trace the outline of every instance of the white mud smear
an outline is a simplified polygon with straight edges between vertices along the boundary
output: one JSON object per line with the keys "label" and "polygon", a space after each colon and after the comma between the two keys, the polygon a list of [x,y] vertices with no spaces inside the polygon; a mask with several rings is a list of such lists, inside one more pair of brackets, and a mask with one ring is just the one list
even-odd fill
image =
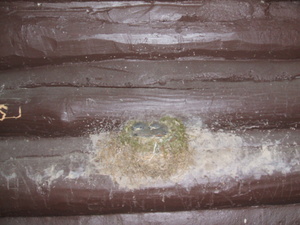
{"label": "white mud smear", "polygon": [[[300,146],[297,142],[297,132],[279,131],[248,132],[222,131],[214,132],[204,127],[200,121],[193,120],[185,123],[188,140],[189,151],[191,152],[193,161],[188,168],[180,169],[174,174],[167,178],[140,176],[133,179],[121,172],[114,175],[107,173],[105,166],[95,160],[100,150],[97,142],[107,142],[111,135],[110,133],[103,133],[91,135],[90,138],[78,140],[76,139],[69,139],[74,142],[74,149],[83,149],[83,152],[72,152],[55,157],[48,157],[42,158],[36,166],[36,159],[31,157],[22,159],[10,159],[3,164],[3,168],[10,168],[5,174],[1,171],[0,175],[1,181],[8,189],[18,185],[19,173],[18,168],[24,168],[24,172],[28,178],[34,182],[38,187],[38,191],[42,194],[48,193],[57,180],[69,181],[86,180],[90,183],[96,184],[99,181],[104,179],[103,174],[110,181],[115,182],[116,188],[135,189],[153,187],[158,187],[162,188],[177,185],[183,186],[189,188],[199,184],[216,183],[223,183],[229,180],[259,179],[263,176],[271,176],[277,173],[285,174],[300,171]],[[40,168],[36,170],[37,165]]]}
{"label": "white mud smear", "polygon": [[[276,172],[284,174],[291,172],[292,166],[285,157],[284,152],[280,151],[280,141],[272,142],[261,142],[258,146],[252,147],[240,136],[233,132],[213,132],[208,129],[203,128],[201,121],[194,122],[186,124],[186,131],[188,136],[189,148],[193,155],[194,163],[187,169],[179,171],[167,179],[144,177],[140,177],[133,179],[126,176],[112,176],[105,171],[103,166],[94,162],[95,169],[101,174],[110,175],[112,179],[122,188],[127,188],[131,189],[153,187],[165,187],[177,184],[188,187],[198,184],[210,182],[221,182],[230,179],[238,180],[248,178],[260,179],[264,175],[271,175]],[[98,142],[107,140],[109,134],[92,135],[91,137],[96,147]],[[100,150],[94,147],[96,152]],[[299,158],[295,159],[299,164]]]}
{"label": "white mud smear", "polygon": [[50,191],[51,186],[54,181],[63,176],[64,172],[63,170],[58,170],[55,165],[50,166],[52,167],[47,167],[47,168],[41,171],[32,171],[31,168],[26,168],[26,173],[27,177],[34,181],[37,185],[37,191],[41,194],[45,194],[45,193]]}
{"label": "white mud smear", "polygon": [[268,142],[260,143],[260,146],[254,149],[249,147],[242,137],[230,132],[212,132],[207,129],[203,129],[193,126],[188,129],[189,141],[189,147],[195,149],[195,164],[185,175],[180,183],[183,185],[190,185],[191,183],[216,182],[221,182],[229,178],[237,180],[250,177],[255,179],[259,179],[264,175],[271,175],[276,172],[279,172],[285,174],[291,171],[292,165],[289,164],[285,158],[283,152],[278,151],[279,143],[272,143]]}

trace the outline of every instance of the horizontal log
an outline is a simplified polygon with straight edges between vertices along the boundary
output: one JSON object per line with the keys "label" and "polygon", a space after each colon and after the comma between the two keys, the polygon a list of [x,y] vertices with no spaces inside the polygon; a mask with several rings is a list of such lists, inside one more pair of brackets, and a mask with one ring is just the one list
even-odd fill
{"label": "horizontal log", "polygon": [[[214,138],[209,141],[215,145],[214,149],[207,149],[202,145],[197,151],[201,160],[195,164],[183,178],[163,182],[145,183],[140,187],[132,187],[113,182],[109,176],[101,174],[92,159],[97,154],[98,148],[93,144],[94,138],[87,137],[75,138],[48,138],[44,139],[28,138],[18,138],[2,139],[0,143],[1,147],[0,164],[1,171],[0,178],[0,216],[30,216],[94,214],[174,211],[191,210],[225,207],[235,207],[268,204],[279,204],[300,203],[299,139],[299,130],[282,130],[280,131],[255,131],[235,133],[213,132]],[[226,142],[226,138],[233,135],[237,139],[242,141],[237,149],[232,146],[229,152],[227,146],[221,147],[220,142]],[[216,167],[208,167],[209,163],[214,164]],[[210,131],[204,130],[203,134]]]}
{"label": "horizontal log", "polygon": [[231,59],[300,59],[300,37],[299,18],[300,4],[296,2],[290,3],[264,3],[260,1],[241,1],[237,4],[234,0],[222,1],[178,2],[171,3],[155,2],[107,2],[99,4],[94,2],[52,3],[14,2],[5,2],[0,4],[1,15],[0,26],[2,32],[0,38],[3,43],[0,48],[0,68],[5,69],[14,67],[35,66],[46,64],[57,64],[67,62],[91,61],[115,58],[156,59],[172,59],[180,57],[197,57],[204,58],[211,57]]}
{"label": "horizontal log", "polygon": [[[0,70],[0,131],[0,216],[62,216],[131,213],[165,212],[300,203],[299,133],[300,109],[299,75],[300,43],[300,2],[267,2],[255,0],[236,1],[230,0],[214,1],[148,2],[124,1],[114,2],[10,1],[0,3]],[[102,168],[106,161],[99,159],[107,141],[129,120],[155,120],[166,115],[181,118],[187,131],[188,146],[193,159],[188,167],[168,178],[153,178],[145,174],[133,179],[121,168],[117,174]],[[48,64],[52,66],[28,68]]]}
{"label": "horizontal log", "polygon": [[[182,177],[176,178],[176,181],[158,181],[145,183],[140,186],[132,187],[113,181],[110,176],[102,174],[93,160],[99,149],[92,143],[96,141],[94,137],[66,138],[13,138],[1,140],[0,169],[0,216],[6,216],[89,215],[119,213],[150,212],[161,212],[247,206],[271,204],[287,204],[300,202],[299,135],[299,130],[257,131],[228,133],[224,132],[212,132],[204,129],[202,135],[209,134],[213,137],[208,146],[205,139],[198,148],[195,157],[201,159]],[[219,144],[226,142],[226,138],[231,138],[230,147]],[[238,147],[231,143],[236,140],[242,140]],[[216,166],[210,168],[208,164]],[[208,148],[213,146],[213,150]]]}
{"label": "horizontal log", "polygon": [[91,225],[108,224],[112,225],[127,224],[135,225],[146,224],[154,224],[162,222],[167,225],[171,225],[175,224],[179,225],[192,224],[234,224],[238,222],[247,224],[298,224],[300,221],[300,217],[299,213],[300,207],[299,205],[285,205],[283,206],[272,206],[250,207],[230,209],[208,210],[178,212],[162,213],[148,213],[128,214],[106,215],[84,216],[70,216],[66,217],[62,216],[58,217],[10,217],[0,218],[0,223],[5,225],[26,224],[38,224],[50,225],[54,223],[57,224],[70,224],[74,225],[87,224]]}
{"label": "horizontal log", "polygon": [[133,60],[111,60],[101,62],[87,63],[67,64],[59,66],[30,68],[21,70],[17,69],[4,71],[0,72],[0,82],[2,85],[2,91],[23,88],[48,87],[88,87],[125,88],[151,88],[187,90],[192,89],[200,89],[204,81],[224,81],[228,82],[245,81],[273,81],[292,80],[300,77],[300,60],[278,61],[227,61],[207,60],[203,61],[199,60],[159,60],[155,61]]}
{"label": "horizontal log", "polygon": [[189,118],[199,118],[208,126],[214,129],[224,128],[228,129],[271,128],[299,128],[300,114],[300,94],[299,90],[300,79],[289,81],[259,82],[202,82],[198,89],[186,90],[179,90],[136,88],[128,88],[50,87],[28,88],[2,91],[0,98],[2,106],[2,110],[7,118],[2,115],[0,130],[1,136],[30,135],[46,136],[81,135],[87,134],[96,130],[110,130],[117,127],[120,123],[130,119],[143,119],[158,118],[168,115],[179,117],[185,120]]}

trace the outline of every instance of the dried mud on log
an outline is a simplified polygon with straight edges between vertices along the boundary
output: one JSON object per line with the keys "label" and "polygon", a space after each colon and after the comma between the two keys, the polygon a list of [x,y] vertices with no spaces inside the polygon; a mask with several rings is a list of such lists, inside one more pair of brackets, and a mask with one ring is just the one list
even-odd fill
{"label": "dried mud on log", "polygon": [[191,121],[187,126],[189,145],[195,151],[194,156],[195,163],[189,168],[166,179],[149,177],[140,175],[133,181],[125,174],[117,178],[104,172],[103,165],[97,159],[99,150],[98,142],[106,141],[107,136],[103,134],[86,137],[45,139],[25,138],[2,139],[1,170],[1,212],[1,216],[26,215],[63,215],[150,212],[169,211],[188,210],[268,204],[286,204],[299,202],[299,146],[298,139],[299,131],[286,130],[274,131],[222,132],[212,132],[206,128],[201,128],[201,124]]}
{"label": "dried mud on log", "polygon": [[299,129],[300,117],[300,3],[296,2],[211,0],[207,1],[153,2],[109,2],[12,1],[0,3],[0,128],[0,216],[50,216],[183,211],[250,206],[300,203],[300,187]]}

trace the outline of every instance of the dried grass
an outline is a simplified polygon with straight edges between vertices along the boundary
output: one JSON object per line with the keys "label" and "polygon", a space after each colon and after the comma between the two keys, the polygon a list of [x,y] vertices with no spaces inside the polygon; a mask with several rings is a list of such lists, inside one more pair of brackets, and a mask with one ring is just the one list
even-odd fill
{"label": "dried grass", "polygon": [[168,128],[168,133],[162,137],[137,137],[132,135],[131,130],[133,124],[138,121],[129,121],[120,133],[109,134],[108,138],[97,143],[99,150],[96,160],[101,166],[103,172],[112,176],[116,181],[121,177],[127,177],[130,181],[134,182],[138,179],[143,178],[161,179],[166,180],[176,173],[180,170],[186,170],[193,162],[192,152],[188,149],[188,142],[185,127],[181,121],[175,118],[165,117],[159,120],[159,123],[166,125]]}

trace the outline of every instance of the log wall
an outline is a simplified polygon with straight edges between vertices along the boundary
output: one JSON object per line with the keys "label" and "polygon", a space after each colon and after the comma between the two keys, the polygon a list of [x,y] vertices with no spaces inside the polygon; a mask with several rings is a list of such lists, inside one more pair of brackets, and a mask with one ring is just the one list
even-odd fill
{"label": "log wall", "polygon": [[[300,103],[300,3],[295,1],[275,1],[267,2],[252,0],[235,1],[231,0],[221,1],[152,2],[118,1],[81,2],[42,1],[0,2],[0,111],[0,216],[40,216],[89,215],[119,213],[139,213],[181,211],[299,203],[300,190],[299,145]],[[216,165],[212,168],[207,167],[183,180],[130,187],[122,186],[108,175],[95,170],[92,158],[97,150],[92,138],[108,132],[118,132],[128,120],[156,120],[167,115],[181,119],[188,129],[197,121],[201,121],[201,130],[212,137],[212,149],[199,149],[199,157],[204,157],[197,168],[208,162]],[[230,142],[230,135],[235,136],[229,147],[220,148],[219,142]],[[240,139],[242,143],[235,147],[232,143]],[[197,133],[199,139],[204,133]],[[226,156],[228,148],[231,153]]]}

